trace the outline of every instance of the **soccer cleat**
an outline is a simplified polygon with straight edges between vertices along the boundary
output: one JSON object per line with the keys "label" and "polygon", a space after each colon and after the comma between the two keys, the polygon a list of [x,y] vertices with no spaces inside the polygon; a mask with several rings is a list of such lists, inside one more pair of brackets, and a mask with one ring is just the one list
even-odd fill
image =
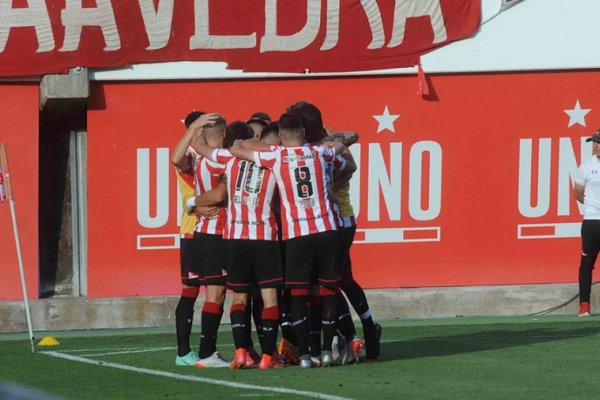
{"label": "soccer cleat", "polygon": [[592,315],[591,312],[590,302],[582,302],[580,303],[579,312],[579,317],[587,317]]}
{"label": "soccer cleat", "polygon": [[299,364],[301,368],[312,368],[314,365],[313,361],[310,355],[306,354],[299,356]]}
{"label": "soccer cleat", "polygon": [[261,357],[253,347],[252,347],[248,350],[247,354],[246,365],[249,366],[254,366],[260,362],[261,358]]}
{"label": "soccer cleat", "polygon": [[278,348],[278,352],[291,364],[298,364],[299,360],[295,346],[290,343],[286,339],[282,338]]}
{"label": "soccer cleat", "polygon": [[231,369],[238,369],[245,368],[247,365],[247,359],[249,359],[246,349],[242,348],[237,348],[235,351],[234,359],[232,361],[230,365]]}
{"label": "soccer cleat", "polygon": [[284,367],[286,363],[284,358],[278,353],[275,351],[272,356],[273,366],[275,368],[282,368]]}
{"label": "soccer cleat", "polygon": [[320,355],[316,356],[311,356],[310,358],[314,367],[321,367],[321,362]]}
{"label": "soccer cleat", "polygon": [[336,335],[333,339],[332,344],[332,356],[335,363],[342,364],[342,359],[343,360],[346,348],[346,342],[344,338],[340,335]]}
{"label": "soccer cleat", "polygon": [[226,360],[216,351],[212,355],[208,357],[203,359],[199,359],[195,364],[196,368],[226,368],[230,366],[230,363]]}
{"label": "soccer cleat", "polygon": [[190,351],[187,355],[183,356],[177,356],[175,361],[175,365],[178,366],[193,366],[197,363],[198,359],[198,355],[195,351]]}
{"label": "soccer cleat", "polygon": [[266,354],[263,354],[260,361],[258,365],[259,369],[263,370],[273,368],[279,368],[283,366],[276,364],[275,359],[274,357]]}
{"label": "soccer cleat", "polygon": [[321,353],[320,359],[320,363],[322,367],[331,367],[333,364],[333,360],[332,353],[331,351],[323,350]]}
{"label": "soccer cleat", "polygon": [[380,341],[382,333],[382,328],[379,323],[375,323],[375,329],[374,336],[371,335],[365,336],[366,352],[366,359],[372,360],[377,359],[380,353]]}
{"label": "soccer cleat", "polygon": [[352,340],[350,347],[352,351],[352,353],[356,362],[358,362],[366,357],[365,345],[363,340],[358,338],[356,338]]}

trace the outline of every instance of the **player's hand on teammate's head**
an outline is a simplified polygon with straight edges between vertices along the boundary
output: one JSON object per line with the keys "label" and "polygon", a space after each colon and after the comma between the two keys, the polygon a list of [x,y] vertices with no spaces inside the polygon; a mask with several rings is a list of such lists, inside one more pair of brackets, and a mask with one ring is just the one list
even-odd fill
{"label": "player's hand on teammate's head", "polygon": [[202,115],[191,124],[189,128],[193,132],[194,136],[201,136],[203,133],[202,127],[203,129],[207,125],[213,124],[219,117],[219,115],[215,113],[207,113]]}

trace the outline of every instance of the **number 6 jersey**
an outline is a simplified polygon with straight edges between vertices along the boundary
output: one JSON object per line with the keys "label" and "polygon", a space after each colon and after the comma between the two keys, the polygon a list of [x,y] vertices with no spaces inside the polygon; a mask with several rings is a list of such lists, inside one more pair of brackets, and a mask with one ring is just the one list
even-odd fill
{"label": "number 6 jersey", "polygon": [[336,220],[327,191],[329,185],[328,164],[336,161],[335,150],[325,146],[306,145],[301,147],[286,147],[278,146],[272,147],[272,151],[254,152],[255,163],[272,171],[279,188],[281,204],[282,236],[284,240],[337,229]]}
{"label": "number 6 jersey", "polygon": [[275,178],[270,170],[259,167],[253,162],[235,158],[228,150],[218,149],[212,153],[212,159],[217,162],[226,165],[225,172],[227,179],[227,190],[228,196],[226,228],[224,234],[224,239],[237,239],[266,240],[273,241],[277,240],[277,227],[276,218],[272,208],[272,202],[276,187]]}

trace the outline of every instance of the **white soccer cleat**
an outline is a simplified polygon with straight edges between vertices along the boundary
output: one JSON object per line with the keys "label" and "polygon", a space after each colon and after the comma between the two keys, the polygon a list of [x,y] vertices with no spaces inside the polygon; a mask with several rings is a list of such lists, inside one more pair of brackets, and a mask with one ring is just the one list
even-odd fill
{"label": "white soccer cleat", "polygon": [[321,367],[330,367],[333,365],[333,361],[332,352],[330,351],[323,350],[320,357]]}
{"label": "white soccer cleat", "polygon": [[314,364],[312,359],[310,355],[306,354],[299,357],[299,364],[301,368],[310,368],[314,367]]}
{"label": "white soccer cleat", "polygon": [[208,357],[203,359],[199,359],[196,364],[195,363],[196,368],[230,368],[230,362],[224,359],[217,351],[212,354],[212,355]]}

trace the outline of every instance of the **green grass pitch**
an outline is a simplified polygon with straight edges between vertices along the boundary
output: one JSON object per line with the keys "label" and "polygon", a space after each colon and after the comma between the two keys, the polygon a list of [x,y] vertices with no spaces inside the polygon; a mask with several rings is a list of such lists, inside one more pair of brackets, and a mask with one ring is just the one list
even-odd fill
{"label": "green grass pitch", "polygon": [[[384,325],[381,360],[355,365],[306,370],[294,367],[264,371],[257,370],[201,369],[174,366],[175,350],[175,337],[173,328],[53,333],[62,344],[57,347],[38,347],[35,355],[30,352],[29,343],[23,334],[0,334],[0,380],[40,390],[50,395],[66,399],[239,399],[251,398],[282,399],[518,399],[591,399],[600,397],[600,380],[596,377],[600,361],[600,318],[580,318],[568,316],[545,317],[465,318],[430,320],[386,321]],[[230,329],[225,325],[219,333],[219,350],[228,358],[232,357],[233,349]],[[192,342],[198,341],[198,333],[193,333]]]}

